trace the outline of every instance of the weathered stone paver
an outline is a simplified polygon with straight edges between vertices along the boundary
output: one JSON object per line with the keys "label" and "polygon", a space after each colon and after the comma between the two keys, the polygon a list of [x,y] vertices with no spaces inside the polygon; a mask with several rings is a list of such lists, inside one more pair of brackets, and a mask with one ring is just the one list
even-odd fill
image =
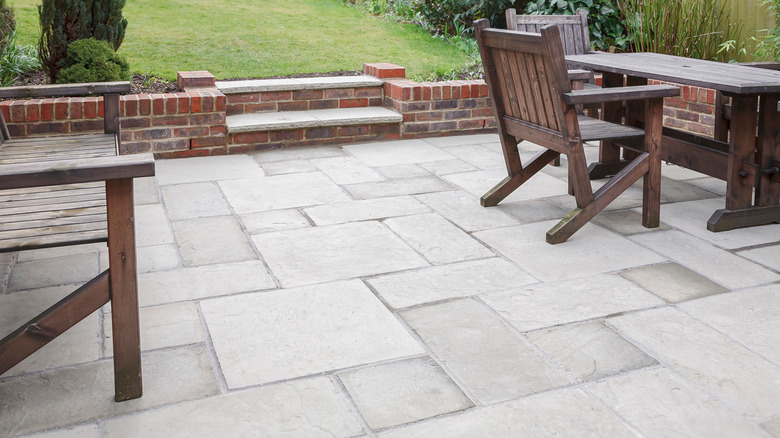
{"label": "weathered stone paver", "polygon": [[338,374],[340,379],[369,425],[374,429],[382,429],[401,424],[408,423],[442,414],[472,408],[474,404],[437,364],[429,358],[423,357],[387,363]]}
{"label": "weathered stone paver", "polygon": [[[567,159],[558,167],[548,166],[495,208],[480,207],[478,198],[507,175],[497,134],[486,134],[333,146],[271,149],[251,154],[157,161],[156,177],[135,182],[135,214],[144,393],[140,400],[113,402],[111,305],[107,305],[0,376],[0,436],[67,438],[230,436],[376,438],[381,437],[724,437],[780,436],[780,228],[778,224],[714,233],[706,230],[706,219],[725,204],[725,182],[673,166],[663,166],[661,227],[647,230],[640,224],[641,184],[637,183],[564,244],[546,245],[545,233],[576,206],[567,189]],[[95,244],[0,254],[0,339],[107,267],[106,245]],[[525,140],[517,148],[524,161],[541,149]],[[586,144],[587,159],[598,160],[598,145]]]}
{"label": "weathered stone paver", "polygon": [[499,318],[478,302],[467,299],[400,312],[402,316],[445,365],[481,403],[488,404],[503,401],[569,384],[569,380],[564,373],[547,361],[524,340],[506,327]]}
{"label": "weathered stone paver", "polygon": [[287,290],[220,298],[200,303],[229,389],[289,379],[367,363],[420,354],[425,352],[361,281],[354,280]]}

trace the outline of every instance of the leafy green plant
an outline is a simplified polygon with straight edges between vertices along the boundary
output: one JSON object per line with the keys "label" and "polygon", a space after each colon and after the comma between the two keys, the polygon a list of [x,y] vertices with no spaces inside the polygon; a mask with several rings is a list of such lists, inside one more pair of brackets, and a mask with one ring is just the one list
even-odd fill
{"label": "leafy green plant", "polygon": [[18,44],[16,38],[16,32],[13,32],[8,35],[5,46],[0,54],[0,85],[4,87],[12,85],[17,77],[23,74],[40,68],[37,50],[34,46],[26,46]]}
{"label": "leafy green plant", "polygon": [[435,34],[452,35],[459,35],[456,27],[461,26],[469,32],[473,32],[472,22],[483,17],[489,19],[492,27],[505,28],[505,22],[504,13],[507,8],[513,7],[515,0],[420,0],[413,5],[412,10],[421,21],[423,25]]}
{"label": "leafy green plant", "polygon": [[727,61],[740,52],[742,45],[736,42],[741,31],[741,22],[731,23],[730,14],[719,0],[690,1],[686,0],[619,0],[621,8],[625,16],[632,46],[637,51],[646,51],[694,58]]}
{"label": "leafy green plant", "polygon": [[68,48],[66,58],[61,62],[57,77],[57,83],[72,83],[129,80],[130,75],[129,66],[125,58],[115,53],[110,43],[106,41],[91,38],[74,41]]}
{"label": "leafy green plant", "polygon": [[92,38],[108,41],[113,51],[117,51],[123,41],[128,21],[122,17],[122,9],[125,4],[125,0],[105,0],[101,1],[87,0],[43,0],[38,10],[41,32],[39,43],[39,54],[42,67],[52,83],[56,80],[61,60],[66,57],[69,44],[77,40]]}
{"label": "leafy green plant", "polygon": [[[776,24],[771,29],[765,29],[766,35],[756,38],[752,38],[756,43],[754,56],[761,60],[773,60],[780,61],[780,24]],[[761,3],[766,6],[774,13],[776,17],[780,17],[780,0],[767,0]]]}
{"label": "leafy green plant", "polygon": [[628,48],[628,41],[625,24],[615,0],[533,0],[525,7],[525,13],[535,15],[570,15],[581,9],[588,11],[588,25],[590,34],[591,44],[595,49],[605,51],[624,50]]}

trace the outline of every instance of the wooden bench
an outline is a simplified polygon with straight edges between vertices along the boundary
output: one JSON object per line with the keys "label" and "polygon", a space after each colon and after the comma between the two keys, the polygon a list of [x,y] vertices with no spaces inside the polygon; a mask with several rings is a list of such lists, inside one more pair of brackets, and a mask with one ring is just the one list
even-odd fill
{"label": "wooden bench", "polygon": [[121,401],[141,397],[142,389],[138,312],[134,219],[133,178],[154,176],[154,160],[151,154],[119,156],[119,95],[130,91],[129,82],[56,85],[0,88],[0,99],[34,97],[77,96],[95,94],[103,95],[104,111],[104,132],[100,134],[68,135],[12,139],[5,121],[0,112],[0,131],[2,138],[0,149],[0,253],[99,242],[106,242],[108,247],[109,268],[48,309],[0,340],[0,374],[4,373],[71,327],[110,301],[112,305],[112,318],[114,357],[115,401]]}

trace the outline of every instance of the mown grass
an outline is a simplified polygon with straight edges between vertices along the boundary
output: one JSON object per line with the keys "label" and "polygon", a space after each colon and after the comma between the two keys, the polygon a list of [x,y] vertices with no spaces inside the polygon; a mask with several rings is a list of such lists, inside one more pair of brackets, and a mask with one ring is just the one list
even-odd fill
{"label": "mown grass", "polygon": [[[360,70],[364,62],[390,62],[406,67],[408,77],[441,74],[465,66],[468,56],[453,45],[432,37],[415,25],[394,23],[364,14],[355,8],[344,5],[340,0],[128,0],[123,12],[129,23],[124,42],[118,52],[127,58],[133,72],[174,79],[177,71],[207,70],[220,79],[239,77],[257,77],[343,70]],[[19,39],[21,43],[37,45],[39,30],[36,6],[41,0],[9,0],[18,20]]]}

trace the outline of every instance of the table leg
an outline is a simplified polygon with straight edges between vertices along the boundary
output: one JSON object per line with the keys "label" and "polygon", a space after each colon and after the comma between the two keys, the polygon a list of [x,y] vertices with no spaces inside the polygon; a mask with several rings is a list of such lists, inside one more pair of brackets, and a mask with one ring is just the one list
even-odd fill
{"label": "table leg", "polygon": [[756,205],[761,206],[778,206],[780,202],[780,112],[778,108],[780,101],[780,95],[762,95],[760,99],[758,139],[757,144],[757,160],[759,175],[756,191]]}
{"label": "table leg", "polygon": [[[589,164],[588,171],[590,179],[598,179],[614,175],[629,163],[620,159],[620,147],[611,142],[602,140],[600,143],[599,156],[599,161]],[[609,121],[615,123],[622,123],[623,111],[622,102],[610,102],[602,104],[602,120]],[[602,86],[606,88],[609,87],[620,87],[624,86],[624,79],[622,74],[608,73],[603,73],[602,78]]]}
{"label": "table leg", "polygon": [[[738,228],[780,222],[780,205],[761,205],[773,199],[775,187],[773,181],[762,187],[762,168],[758,166],[765,160],[766,155],[773,155],[777,147],[775,141],[778,137],[777,110],[770,107],[772,101],[777,102],[777,96],[769,96],[762,105],[761,126],[756,137],[758,117],[756,113],[758,106],[757,96],[735,95],[732,99],[732,113],[729,138],[729,151],[727,171],[727,191],[726,208],[716,211],[708,221],[707,228],[711,231],[723,231]],[[753,205],[753,187],[757,189],[757,203]]]}

